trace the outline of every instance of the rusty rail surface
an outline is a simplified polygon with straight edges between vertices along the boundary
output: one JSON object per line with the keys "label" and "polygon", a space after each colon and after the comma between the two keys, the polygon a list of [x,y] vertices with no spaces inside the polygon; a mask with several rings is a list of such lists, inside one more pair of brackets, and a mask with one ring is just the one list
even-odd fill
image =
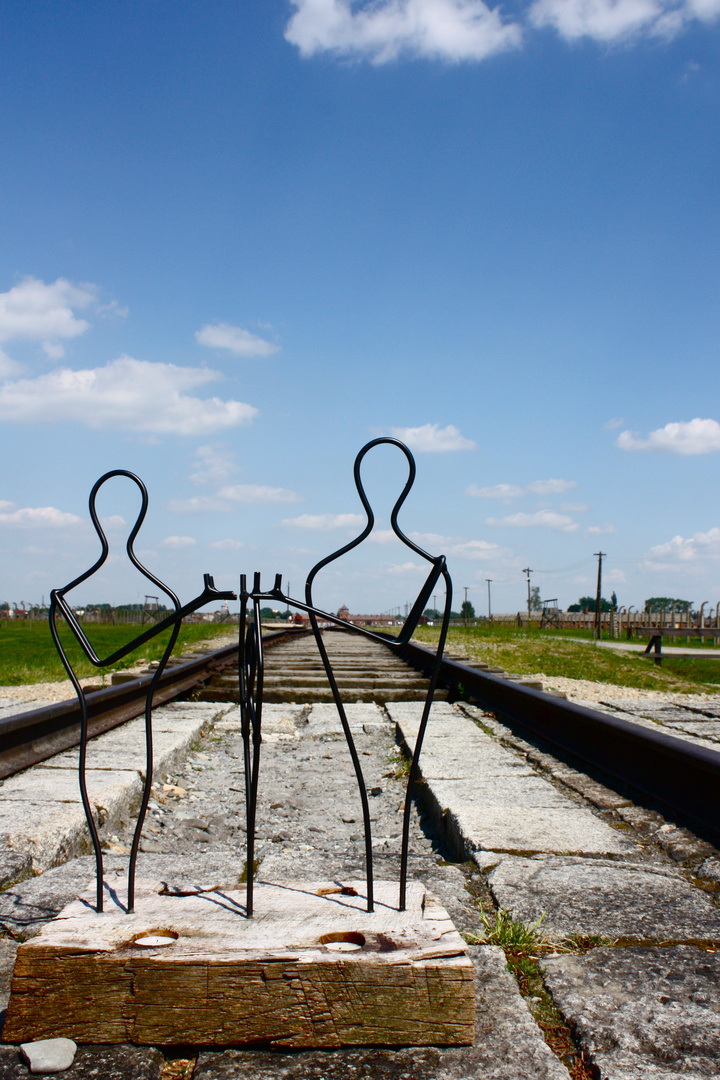
{"label": "rusty rail surface", "polygon": [[[513,721],[580,759],[707,827],[715,834],[720,833],[720,752],[639,725],[615,716],[590,709],[444,658],[441,663],[440,678],[458,699],[472,700],[487,710]],[[399,650],[401,656],[419,671],[429,671],[435,654],[411,641]]]}
{"label": "rusty rail surface", "polygon": [[[474,701],[484,708],[521,725],[579,759],[689,817],[716,833],[720,832],[720,752],[531,689],[446,658],[441,663],[440,679],[456,698]],[[0,722],[0,779],[79,743],[79,707],[74,699],[16,715]],[[87,697],[91,734],[95,736],[143,713],[145,694],[150,674],[118,686],[92,692]],[[168,668],[156,696],[156,705],[175,699],[211,677],[215,672],[236,662],[238,647],[234,645]],[[400,648],[399,653],[412,667],[427,673],[434,661],[434,653],[411,641]],[[284,630],[263,636],[264,646],[304,631]]]}
{"label": "rusty rail surface", "polygon": [[[13,715],[0,721],[0,780],[48,758],[80,744],[80,709],[77,699],[68,700]],[[147,689],[153,676],[151,672],[117,685],[90,692],[86,695],[90,737],[94,737],[143,714]],[[211,651],[201,657],[173,663],[163,672],[154,700],[154,706],[165,704],[191,691],[220,671],[237,663],[238,644]],[[303,631],[286,629],[263,635],[263,642],[266,646]]]}

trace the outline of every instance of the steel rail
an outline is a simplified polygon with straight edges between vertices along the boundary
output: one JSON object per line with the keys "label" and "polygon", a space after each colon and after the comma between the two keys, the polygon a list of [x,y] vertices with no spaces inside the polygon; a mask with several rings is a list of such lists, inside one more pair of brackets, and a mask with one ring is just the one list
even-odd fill
{"label": "steel rail", "polygon": [[[720,830],[720,752],[544,693],[448,659],[442,659],[439,678],[461,699],[471,699],[487,710],[514,721],[585,762],[702,824],[717,834]],[[411,641],[396,651],[412,666],[427,673],[434,663],[434,653]]]}
{"label": "steel rail", "polygon": [[[15,714],[0,721],[0,780],[80,744],[80,708],[77,698]],[[145,707],[145,696],[154,673],[150,672],[120,684],[89,692],[86,697],[90,738],[94,737],[143,714]],[[237,662],[238,648],[237,643],[189,660],[171,663],[161,677],[153,702],[154,708],[167,703],[194,689],[220,671]],[[263,635],[263,641],[266,646],[301,631],[287,629]]]}

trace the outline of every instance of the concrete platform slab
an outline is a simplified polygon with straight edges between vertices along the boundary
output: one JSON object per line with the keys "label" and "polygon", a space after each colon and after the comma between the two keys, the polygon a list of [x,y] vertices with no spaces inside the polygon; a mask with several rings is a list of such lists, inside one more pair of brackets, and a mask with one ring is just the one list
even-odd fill
{"label": "concrete platform slab", "polygon": [[[7,779],[4,783],[0,792],[2,810],[11,810],[8,804],[20,802],[46,808],[55,803],[80,803],[79,782],[76,760],[73,768],[46,767],[41,764]],[[91,801],[95,801],[95,796],[104,797],[107,791],[107,799],[114,799],[118,790],[139,785],[140,779],[137,770],[123,770],[117,769],[87,769],[86,782]]]}
{"label": "concrete platform slab", "polygon": [[633,947],[623,949],[597,948],[585,954],[549,957],[543,961],[546,985],[603,1080],[718,1080],[720,1056],[720,956],[692,946],[682,945],[667,948]]}
{"label": "concrete platform slab", "polygon": [[462,805],[463,809],[475,811],[496,808],[515,808],[525,810],[532,810],[541,808],[574,809],[567,798],[546,781],[532,772],[516,775],[512,772],[483,776],[480,766],[478,775],[469,779],[446,779],[424,774],[433,791],[435,798],[445,807],[453,808]]}
{"label": "concrete platform slab", "polygon": [[491,851],[514,853],[568,853],[586,855],[623,854],[636,850],[633,844],[588,811],[570,805],[561,808],[473,807],[465,805],[452,810],[459,832],[465,837],[468,853],[483,849]]}
{"label": "concrete platform slab", "polygon": [[[306,725],[308,711],[307,707],[264,703],[262,713],[262,729],[264,738],[268,734],[297,736],[300,729]],[[232,708],[226,712],[222,718],[215,723],[214,730],[215,734],[236,733],[241,733],[241,716],[239,708]]]}
{"label": "concrete platform slab", "polygon": [[[585,807],[579,806],[531,768],[523,756],[504,747],[453,706],[440,702],[434,705],[420,760],[425,801],[458,850],[468,857],[481,849],[515,853],[544,852],[595,855],[628,853],[636,849],[632,843]],[[398,735],[409,751],[413,748],[420,717],[418,709],[409,702],[399,706],[388,704],[387,711],[396,724]],[[431,726],[436,714],[439,720],[436,727]]]}
{"label": "concrete platform slab", "polygon": [[710,897],[687,882],[681,873],[608,860],[586,860],[560,857],[532,858],[505,857],[489,875],[488,884],[499,906],[514,912],[515,917],[527,922],[545,913],[542,930],[556,940],[576,935],[597,935],[612,939],[628,939],[641,942],[720,941],[720,910]]}
{"label": "concrete platform slab", "polygon": [[[78,784],[78,750],[72,750],[0,782],[0,837],[6,847],[20,857],[29,856],[34,872],[41,872],[87,849],[89,840]],[[144,718],[138,718],[91,740],[88,749],[89,767],[87,777],[90,801],[97,810],[100,824],[113,824],[123,818],[140,795],[145,765]],[[193,742],[222,709],[215,705],[182,702],[160,707],[153,715],[155,777],[174,771],[185,757]]]}
{"label": "concrete platform slab", "polygon": [[[368,732],[388,729],[389,725],[388,719],[380,707],[373,702],[345,704],[344,709],[352,732],[364,731]],[[307,735],[334,734],[342,736],[342,727],[337,710],[334,704],[321,704],[313,705],[308,717],[308,724],[306,730]]]}

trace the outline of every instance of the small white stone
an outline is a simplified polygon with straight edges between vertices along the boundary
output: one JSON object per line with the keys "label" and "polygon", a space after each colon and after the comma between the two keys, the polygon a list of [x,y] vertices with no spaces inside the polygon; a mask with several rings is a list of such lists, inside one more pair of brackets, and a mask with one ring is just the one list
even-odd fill
{"label": "small white stone", "polygon": [[21,1044],[20,1049],[23,1057],[27,1063],[31,1073],[42,1073],[46,1074],[62,1072],[70,1068],[73,1062],[77,1047],[74,1041],[66,1038],[54,1038]]}

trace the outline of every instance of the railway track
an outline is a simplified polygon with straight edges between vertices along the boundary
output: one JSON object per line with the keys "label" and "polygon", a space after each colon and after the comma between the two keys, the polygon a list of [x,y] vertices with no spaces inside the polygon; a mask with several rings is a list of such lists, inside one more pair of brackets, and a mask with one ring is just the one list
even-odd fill
{"label": "railway track", "polygon": [[[466,1050],[358,1049],[284,1055],[261,1047],[222,1053],[185,1047],[180,1063],[147,1048],[83,1049],[76,1079],[113,1074],[112,1053],[132,1058],[131,1074],[148,1080],[302,1080],[320,1074],[331,1080],[412,1075],[414,1080],[675,1080],[690,1060],[694,1076],[715,1077],[720,1052],[720,858],[708,842],[676,822],[666,799],[667,818],[635,801],[628,782],[609,779],[626,768],[615,769],[606,741],[623,748],[634,735],[628,727],[650,736],[648,753],[685,750],[682,760],[713,764],[715,751],[598,713],[449,658],[443,665],[446,698],[437,702],[421,760],[417,813],[412,817],[411,872],[438,895],[460,929],[476,942],[484,933],[478,901],[493,923],[503,909],[527,925],[546,912],[539,935],[519,958],[501,935],[474,948],[480,1022],[476,1044]],[[363,847],[356,792],[333,705],[309,697],[318,690],[310,638],[276,639],[266,655],[269,695],[264,712],[257,856],[260,876],[271,880],[363,877]],[[234,658],[204,681],[198,695],[212,700],[173,703],[157,709],[158,742],[166,731],[186,723],[188,733],[178,753],[164,754],[153,791],[139,865],[143,874],[176,884],[237,882],[244,858],[242,747],[233,702],[224,698]],[[365,642],[336,631],[325,636],[336,664],[371,803],[376,876],[396,880],[399,854],[398,812],[421,705],[416,683],[430,656],[416,645],[404,650],[405,668],[380,665],[387,658],[381,644],[376,655],[364,655],[379,700],[360,700]],[[31,934],[84,888],[93,873],[90,858],[69,848],[47,864],[53,868],[0,892],[0,966],[17,939]],[[3,782],[0,797],[29,808],[31,778],[54,785],[60,800],[76,784],[75,755],[65,753]],[[125,872],[132,817],[127,799],[114,816],[108,798],[99,807],[108,874]],[[93,740],[93,783],[112,755],[129,755],[139,719]],[[383,685],[399,693],[382,700]],[[126,756],[122,768],[135,769],[134,759]],[[583,746],[582,728],[594,724]]]}
{"label": "railway track", "polygon": [[[672,809],[716,836],[720,831],[720,751],[623,718],[556,698],[538,689],[536,683],[516,679],[447,658],[442,663],[438,700],[467,700],[537,736],[550,745]],[[433,655],[429,649],[412,642],[393,650],[336,630],[325,637],[333,643],[333,665],[344,701],[361,702],[421,701],[425,698]],[[79,744],[79,707],[74,699],[0,719],[0,780]],[[264,700],[269,703],[317,703],[333,701],[312,636],[304,631],[284,630],[263,636],[267,654]],[[218,703],[237,702],[237,649],[236,645],[172,661],[163,675],[155,699],[155,707],[192,695],[194,700]],[[91,738],[141,715],[151,672],[118,684],[86,695]]]}
{"label": "railway track", "polygon": [[[0,780],[75,746],[80,743],[80,710],[76,698],[34,709],[20,711],[0,719]],[[161,678],[154,700],[155,707],[192,694],[223,671],[237,669],[237,645],[188,655],[181,658],[172,658]],[[93,738],[144,713],[147,689],[153,677],[152,670],[133,678],[122,678],[117,685],[90,691],[85,697],[88,714],[89,737]],[[265,639],[268,646],[286,638],[291,631],[268,634]]]}

